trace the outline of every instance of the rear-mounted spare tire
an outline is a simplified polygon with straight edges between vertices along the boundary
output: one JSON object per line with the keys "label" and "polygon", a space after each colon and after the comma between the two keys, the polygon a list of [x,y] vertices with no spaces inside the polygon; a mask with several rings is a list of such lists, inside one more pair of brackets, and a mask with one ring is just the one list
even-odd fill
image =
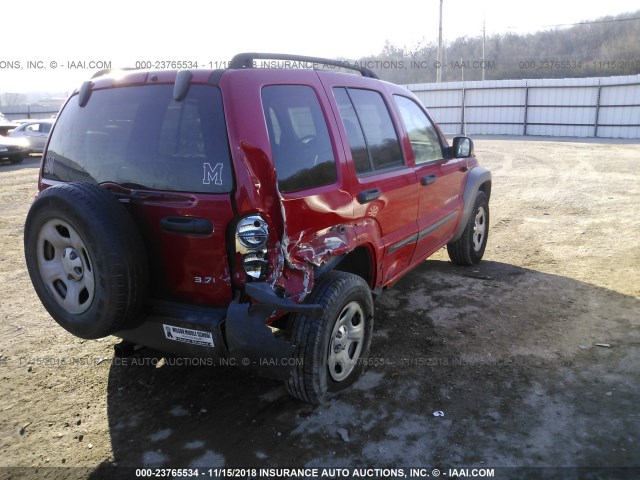
{"label": "rear-mounted spare tire", "polygon": [[134,324],[145,301],[148,281],[148,268],[146,254],[140,233],[136,227],[131,216],[114,195],[94,185],[86,183],[67,183],[50,187],[42,192],[30,208],[25,225],[24,241],[25,257],[30,277],[37,294],[50,315],[65,329],[78,337],[92,339],[103,337]]}

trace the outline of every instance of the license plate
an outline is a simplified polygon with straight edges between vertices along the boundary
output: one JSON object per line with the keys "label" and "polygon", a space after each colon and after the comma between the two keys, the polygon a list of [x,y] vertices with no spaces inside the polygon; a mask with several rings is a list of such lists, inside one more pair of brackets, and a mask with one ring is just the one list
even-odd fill
{"label": "license plate", "polygon": [[214,347],[213,337],[211,332],[198,330],[189,329],[181,327],[163,324],[164,333],[166,338],[170,340],[193,345],[208,347]]}

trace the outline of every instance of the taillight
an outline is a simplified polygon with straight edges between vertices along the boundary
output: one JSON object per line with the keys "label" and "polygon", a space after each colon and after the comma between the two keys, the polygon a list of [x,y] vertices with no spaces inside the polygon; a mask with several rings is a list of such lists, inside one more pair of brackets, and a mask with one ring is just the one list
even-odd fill
{"label": "taillight", "polygon": [[242,255],[242,266],[246,274],[255,279],[260,279],[266,276],[268,263],[267,258],[268,226],[265,220],[259,215],[250,215],[241,219],[237,224],[235,241],[236,247],[236,251]]}

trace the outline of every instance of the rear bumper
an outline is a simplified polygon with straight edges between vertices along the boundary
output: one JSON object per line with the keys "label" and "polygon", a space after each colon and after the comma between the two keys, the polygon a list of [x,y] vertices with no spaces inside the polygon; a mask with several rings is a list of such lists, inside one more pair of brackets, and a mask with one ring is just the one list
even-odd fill
{"label": "rear bumper", "polygon": [[[198,358],[211,358],[218,359],[227,357],[227,352],[222,333],[222,325],[226,316],[226,310],[222,308],[214,308],[161,301],[151,301],[147,314],[141,323],[134,328],[118,331],[115,335],[129,342],[180,356]],[[172,340],[167,333],[166,326],[211,333],[211,347],[204,343],[200,345],[179,340],[174,335]]]}
{"label": "rear bumper", "polygon": [[277,296],[267,284],[253,283],[247,290],[247,294],[258,303],[241,303],[237,298],[226,308],[215,308],[161,301],[152,301],[145,319],[134,328],[118,331],[115,335],[129,342],[184,357],[194,358],[231,359],[228,363],[269,377],[283,379],[288,378],[293,363],[291,358],[294,346],[283,337],[280,332],[275,332],[265,322],[275,311],[304,313],[315,316],[321,312],[320,305],[297,304]]}

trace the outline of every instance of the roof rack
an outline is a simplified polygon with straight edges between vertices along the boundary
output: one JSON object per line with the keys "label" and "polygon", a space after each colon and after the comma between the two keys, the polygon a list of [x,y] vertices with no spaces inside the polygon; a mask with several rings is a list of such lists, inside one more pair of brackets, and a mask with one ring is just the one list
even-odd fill
{"label": "roof rack", "polygon": [[373,71],[367,68],[353,65],[349,62],[315,57],[296,55],[267,53],[240,53],[233,57],[229,65],[229,69],[239,69],[252,68],[254,59],[286,60],[300,62],[304,62],[327,65],[347,69],[354,70],[360,72],[362,76],[375,79],[380,79]]}

